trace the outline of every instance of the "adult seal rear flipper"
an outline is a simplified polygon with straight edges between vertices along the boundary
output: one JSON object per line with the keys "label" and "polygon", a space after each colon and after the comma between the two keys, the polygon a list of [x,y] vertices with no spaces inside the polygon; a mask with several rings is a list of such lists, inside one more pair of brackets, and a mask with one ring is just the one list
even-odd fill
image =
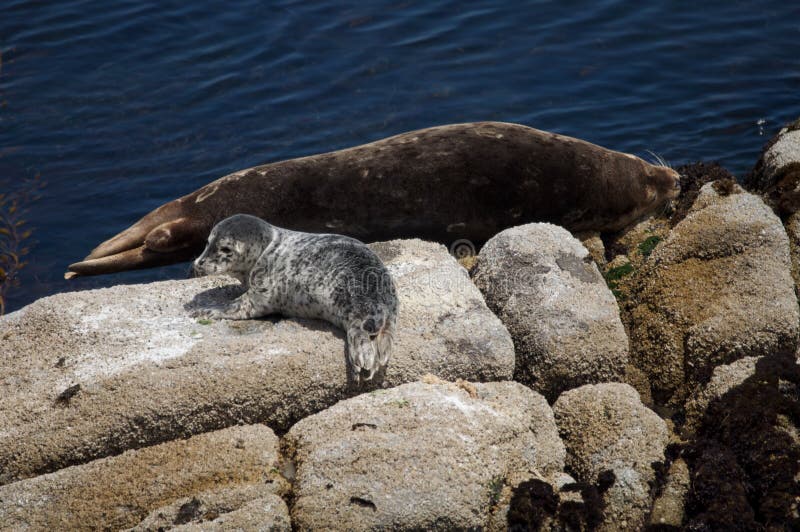
{"label": "adult seal rear flipper", "polygon": [[[203,249],[208,231],[208,225],[204,219],[181,216],[181,200],[175,200],[151,212],[131,227],[98,246],[82,261],[69,265],[64,277],[70,279],[82,275],[98,275],[167,265],[192,259]],[[180,216],[170,220],[169,216]]]}
{"label": "adult seal rear flipper", "polygon": [[424,238],[448,245],[465,238],[479,245],[507,227],[533,222],[550,222],[574,231],[616,231],[661,208],[679,193],[679,176],[673,169],[650,164],[636,156],[610,150],[578,139],[508,123],[482,122],[440,126],[409,132],[352,148],[263,165],[227,175],[181,198],[163,205],[117,236],[99,245],[84,261],[70,266],[71,273],[93,275],[171,263],[201,252],[214,224],[234,214],[250,214],[284,228],[315,233],[339,233],[367,242],[404,238]]}
{"label": "adult seal rear flipper", "polygon": [[[181,200],[174,200],[156,209],[142,218],[132,226],[97,246],[83,261],[86,261],[112,255],[135,248],[144,244],[146,239],[150,233],[165,224],[174,222],[181,219]],[[172,247],[186,247],[185,245]]]}
{"label": "adult seal rear flipper", "polygon": [[186,248],[164,253],[156,252],[148,249],[143,245],[138,247],[108,256],[95,259],[89,259],[68,265],[68,271],[64,275],[64,279],[71,279],[75,277],[115,273],[129,270],[142,269],[173,264],[190,260],[199,253],[196,249]]}

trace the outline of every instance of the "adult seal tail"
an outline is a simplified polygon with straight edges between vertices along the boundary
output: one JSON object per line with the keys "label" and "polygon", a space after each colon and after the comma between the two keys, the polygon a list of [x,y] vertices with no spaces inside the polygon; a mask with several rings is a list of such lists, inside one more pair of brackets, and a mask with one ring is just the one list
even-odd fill
{"label": "adult seal tail", "polygon": [[196,309],[193,316],[226,319],[250,319],[278,313],[286,316],[323,319],[346,331],[350,378],[355,382],[372,379],[376,372],[385,368],[390,356],[398,309],[398,301],[394,284],[388,271],[378,257],[366,246],[357,240],[342,235],[305,233],[282,229],[250,215],[236,215],[222,221],[212,229],[206,248],[192,265],[196,276],[226,274],[239,280],[247,290],[240,296],[221,307]]}
{"label": "adult seal tail", "polygon": [[213,225],[236,212],[250,214],[288,228],[312,232],[334,231],[366,241],[413,237],[424,238],[448,244],[463,238],[480,244],[505,228],[535,221],[547,221],[573,230],[615,231],[660,208],[679,193],[679,175],[670,168],[652,165],[633,155],[609,150],[581,140],[510,123],[482,122],[440,126],[401,134],[357,147],[268,164],[236,172],[212,182],[194,192],[157,208],[126,230],[95,248],[83,261],[70,265],[66,276],[102,274],[185,261],[200,252]]}

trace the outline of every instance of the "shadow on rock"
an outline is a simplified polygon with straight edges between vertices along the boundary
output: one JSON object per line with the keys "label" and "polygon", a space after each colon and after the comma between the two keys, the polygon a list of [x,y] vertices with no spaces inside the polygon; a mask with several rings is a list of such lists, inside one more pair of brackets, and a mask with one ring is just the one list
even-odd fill
{"label": "shadow on rock", "polygon": [[[243,294],[246,290],[241,284],[231,284],[220,287],[215,287],[196,294],[191,301],[184,305],[184,309],[188,312],[203,308],[219,307]],[[368,381],[363,380],[359,382],[353,379],[350,371],[347,372],[347,389],[351,391],[366,392],[381,388],[386,372],[386,367],[375,373],[372,379]],[[311,331],[329,332],[345,342],[345,336],[342,330],[322,320],[294,318],[289,318]],[[290,319],[278,314],[274,314],[257,319],[276,323],[284,319]],[[348,364],[346,344],[342,354],[343,363]],[[249,320],[236,320],[240,322]]]}
{"label": "shadow on rock", "polygon": [[223,286],[211,288],[195,295],[192,300],[184,305],[184,309],[189,312],[203,308],[218,307],[225,303],[229,302],[243,294],[246,290],[244,286],[239,284],[231,284]]}
{"label": "shadow on rock", "polygon": [[743,383],[712,402],[706,412],[696,438],[685,450],[691,473],[692,485],[686,507],[689,530],[800,530],[800,516],[798,512],[800,464],[800,370],[793,356],[775,356],[762,358],[756,366],[756,372]]}
{"label": "shadow on rock", "polygon": [[603,495],[616,481],[613,471],[608,470],[600,473],[597,485],[585,483],[572,483],[564,485],[558,493],[550,483],[534,479],[521,483],[513,492],[507,517],[508,529],[515,532],[546,530],[595,530],[602,524],[605,505]]}

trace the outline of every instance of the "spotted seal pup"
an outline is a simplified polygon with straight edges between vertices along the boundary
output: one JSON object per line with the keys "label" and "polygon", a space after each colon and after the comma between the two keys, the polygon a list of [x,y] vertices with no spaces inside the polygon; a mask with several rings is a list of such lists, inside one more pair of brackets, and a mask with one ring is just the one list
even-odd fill
{"label": "spotted seal pup", "polygon": [[193,273],[197,276],[227,274],[239,280],[247,290],[241,296],[221,307],[200,309],[194,312],[195,317],[230,319],[249,319],[276,313],[295,317],[323,319],[345,330],[347,335],[347,355],[353,381],[370,380],[377,371],[386,367],[390,355],[398,308],[398,300],[391,276],[379,258],[363,243],[353,238],[332,234],[315,234],[292,231],[274,226],[255,216],[238,214],[219,222],[211,231],[206,248],[193,264]]}

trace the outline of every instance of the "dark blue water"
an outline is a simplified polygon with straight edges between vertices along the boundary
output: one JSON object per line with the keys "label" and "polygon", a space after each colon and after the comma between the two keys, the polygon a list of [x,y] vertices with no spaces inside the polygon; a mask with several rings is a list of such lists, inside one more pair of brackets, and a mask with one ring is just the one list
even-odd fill
{"label": "dark blue water", "polygon": [[184,276],[185,265],[68,282],[61,280],[67,264],[82,258],[94,245],[125,228],[153,208],[232,171],[267,162],[356,145],[404,131],[445,123],[480,120],[512,121],[583,138],[605,146],[642,155],[651,149],[675,164],[697,160],[717,160],[739,175],[751,168],[764,141],[784,122],[800,116],[800,10],[793,1],[631,2],[616,1],[483,3],[445,0],[362,2],[153,1],[1,0],[0,11],[0,192],[17,191],[23,181],[39,173],[47,183],[41,199],[29,205],[26,219],[35,229],[28,266],[22,270],[21,286],[8,295],[8,311],[55,291]]}

